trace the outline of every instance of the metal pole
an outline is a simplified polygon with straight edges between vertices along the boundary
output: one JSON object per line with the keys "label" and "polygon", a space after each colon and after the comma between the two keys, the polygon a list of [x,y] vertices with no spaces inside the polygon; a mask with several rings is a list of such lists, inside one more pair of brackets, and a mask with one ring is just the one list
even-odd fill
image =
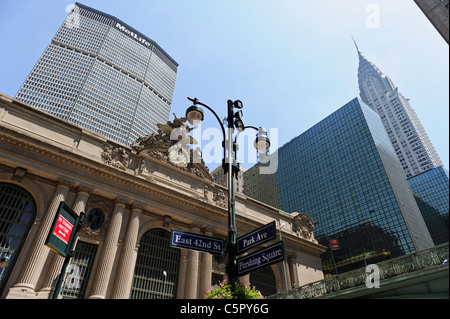
{"label": "metal pole", "polygon": [[236,235],[235,212],[235,200],[234,185],[233,162],[233,141],[234,125],[233,121],[234,117],[233,108],[233,102],[230,100],[228,100],[228,118],[227,116],[228,124],[228,133],[227,146],[228,152],[227,157],[228,163],[226,163],[228,166],[228,216],[229,223],[228,242],[228,276],[230,281],[231,287],[231,291],[234,292],[236,283]]}
{"label": "metal pole", "polygon": [[79,216],[77,225],[75,231],[74,237],[70,244],[70,247],[69,252],[65,258],[61,271],[61,272],[58,278],[52,298],[53,299],[58,299],[63,281],[65,276],[66,270],[71,258],[72,258],[74,254],[74,250],[75,242],[77,241],[79,230],[80,230],[84,220],[85,213],[86,212],[82,211]]}

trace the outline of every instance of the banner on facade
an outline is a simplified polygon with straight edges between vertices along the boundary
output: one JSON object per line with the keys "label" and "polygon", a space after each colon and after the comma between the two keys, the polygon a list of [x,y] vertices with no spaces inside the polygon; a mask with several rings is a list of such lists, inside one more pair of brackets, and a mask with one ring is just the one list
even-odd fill
{"label": "banner on facade", "polygon": [[65,258],[69,252],[70,248],[70,242],[74,239],[76,224],[77,226],[79,217],[66,203],[62,201],[59,206],[58,210],[55,216],[53,223],[46,240],[45,245],[55,252],[59,254]]}

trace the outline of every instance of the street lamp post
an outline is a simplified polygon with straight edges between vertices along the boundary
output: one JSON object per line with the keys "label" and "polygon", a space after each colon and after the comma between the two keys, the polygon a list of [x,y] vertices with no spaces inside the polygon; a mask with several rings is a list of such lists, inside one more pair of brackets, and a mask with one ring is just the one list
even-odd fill
{"label": "street lamp post", "polygon": [[237,276],[237,267],[236,260],[237,256],[236,239],[236,232],[237,234],[235,215],[235,199],[234,180],[239,172],[239,166],[237,162],[233,157],[233,153],[237,152],[237,144],[233,142],[234,130],[242,131],[247,128],[251,128],[258,131],[257,137],[255,141],[255,146],[259,152],[265,152],[271,145],[266,133],[262,128],[258,128],[251,126],[244,126],[242,119],[243,114],[242,111],[243,105],[240,100],[235,101],[227,100],[227,116],[226,120],[228,131],[228,139],[225,132],[225,128],[216,112],[212,108],[196,99],[187,98],[194,103],[186,111],[186,118],[193,126],[204,119],[204,114],[202,109],[199,105],[203,106],[213,113],[220,125],[223,135],[223,140],[222,144],[224,149],[224,156],[222,166],[225,174],[227,174],[228,186],[228,240],[226,252],[228,256],[228,261],[226,271],[229,280],[231,284],[231,289],[234,293]]}
{"label": "street lamp post", "polygon": [[163,274],[164,280],[163,291],[163,295],[162,299],[166,299],[166,295],[165,297],[166,291],[167,275],[167,273],[164,269]]}

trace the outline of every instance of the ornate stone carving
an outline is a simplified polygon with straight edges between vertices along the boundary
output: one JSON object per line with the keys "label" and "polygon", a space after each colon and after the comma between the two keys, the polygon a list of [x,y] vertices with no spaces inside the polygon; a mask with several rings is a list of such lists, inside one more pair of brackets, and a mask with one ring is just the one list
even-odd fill
{"label": "ornate stone carving", "polygon": [[213,193],[213,200],[217,206],[224,208],[227,208],[228,202],[227,198],[227,194],[224,189],[217,187],[215,187],[212,189]]}
{"label": "ornate stone carving", "polygon": [[310,241],[317,242],[314,238],[313,233],[313,228],[314,224],[312,219],[307,215],[303,213],[292,213],[291,216],[293,219],[292,227],[294,232],[296,232],[298,236],[305,239]]}
{"label": "ornate stone carving", "polygon": [[166,228],[170,228],[171,222],[172,222],[172,218],[168,215],[167,215],[165,216],[164,217],[163,226]]}
{"label": "ornate stone carving", "polygon": [[116,167],[120,169],[125,170],[128,168],[130,162],[130,158],[129,151],[126,149],[122,147],[117,147],[110,144],[108,144],[104,146],[103,151],[101,154],[101,158],[103,162],[114,167]]}
{"label": "ornate stone carving", "polygon": [[104,237],[105,233],[106,233],[104,228],[103,230],[103,227],[96,230],[92,230],[91,228],[87,226],[84,226],[81,228],[83,237],[89,238],[95,240],[100,240],[100,238]]}
{"label": "ornate stone carving", "polygon": [[[138,156],[145,155],[172,165],[178,168],[193,174],[199,177],[212,180],[208,169],[203,161],[201,152],[199,148],[193,149],[189,146],[197,143],[194,138],[188,134],[195,128],[190,128],[186,123],[186,118],[177,118],[174,113],[175,119],[172,121],[168,121],[167,124],[158,124],[158,132],[144,137],[138,138],[131,146]],[[149,163],[141,158],[138,166],[135,170],[135,175],[142,176],[146,175],[146,166]]]}
{"label": "ornate stone carving", "polygon": [[144,151],[148,149],[167,149],[174,145],[180,143],[185,145],[180,145],[181,148],[189,144],[198,144],[192,137],[187,134],[195,128],[190,128],[186,123],[187,119],[183,117],[179,118],[174,114],[175,119],[172,121],[168,121],[167,124],[157,124],[158,128],[157,133],[153,133],[150,135],[138,138],[131,146],[137,153]]}

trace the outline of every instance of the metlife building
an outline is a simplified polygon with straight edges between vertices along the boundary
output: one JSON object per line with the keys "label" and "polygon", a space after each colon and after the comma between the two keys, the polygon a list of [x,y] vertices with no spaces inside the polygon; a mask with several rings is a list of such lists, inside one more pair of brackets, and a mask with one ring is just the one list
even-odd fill
{"label": "metlife building", "polygon": [[130,146],[137,138],[156,132],[158,123],[166,123],[169,118],[176,78],[178,65],[157,43],[118,19],[112,16],[78,3],[77,2],[17,93],[15,98],[60,118],[102,135],[108,139]]}

